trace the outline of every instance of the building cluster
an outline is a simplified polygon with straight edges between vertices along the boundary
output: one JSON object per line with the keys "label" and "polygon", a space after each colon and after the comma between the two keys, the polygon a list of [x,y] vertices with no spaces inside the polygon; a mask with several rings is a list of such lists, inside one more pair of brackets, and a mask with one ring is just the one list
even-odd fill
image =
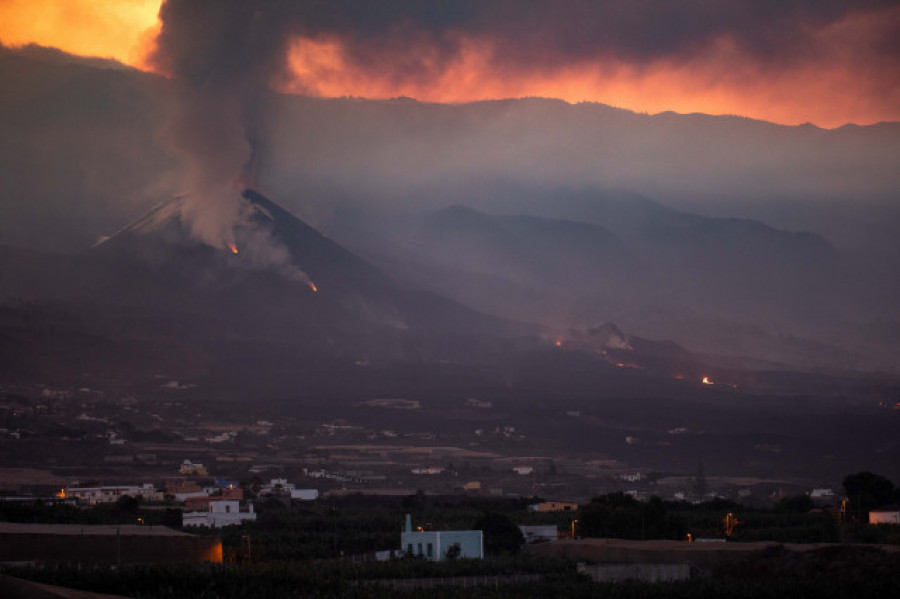
{"label": "building cluster", "polygon": [[185,459],[180,466],[179,471],[180,474],[188,476],[207,476],[208,472],[204,465],[199,463],[192,463],[190,459]]}
{"label": "building cluster", "polygon": [[[56,495],[56,499],[64,499],[91,506],[108,503],[115,503],[127,496],[147,502],[173,501],[184,506],[182,521],[185,527],[205,526],[215,528],[237,524],[257,519],[252,503],[245,501],[244,489],[237,482],[216,478],[212,485],[202,486],[195,481],[182,478],[172,478],[165,482],[163,490],[159,490],[151,483],[135,485],[85,486],[74,483],[60,490]],[[299,501],[312,501],[319,498],[318,489],[298,488],[283,478],[274,478],[258,490],[261,496],[279,496]],[[193,467],[203,466],[186,461],[181,466],[189,465]]]}
{"label": "building cluster", "polygon": [[299,489],[292,483],[283,478],[273,478],[269,483],[262,486],[259,492],[262,495],[288,495],[291,500],[308,501],[318,500],[319,494],[317,489]]}
{"label": "building cluster", "polygon": [[62,489],[56,496],[61,499],[71,499],[81,504],[92,506],[107,503],[115,503],[125,496],[142,499],[144,501],[161,501],[165,498],[163,492],[159,491],[150,483],[139,485],[81,486],[75,483]]}
{"label": "building cluster", "polygon": [[548,512],[571,511],[577,511],[579,507],[578,503],[570,502],[545,501],[537,504],[530,504],[527,509],[531,512]]}

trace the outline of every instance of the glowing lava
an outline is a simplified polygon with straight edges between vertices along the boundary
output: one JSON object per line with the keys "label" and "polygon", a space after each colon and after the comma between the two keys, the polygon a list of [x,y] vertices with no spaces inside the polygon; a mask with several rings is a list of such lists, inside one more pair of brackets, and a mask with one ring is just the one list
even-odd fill
{"label": "glowing lava", "polygon": [[317,286],[312,282],[310,280],[309,285],[310,289],[314,292],[318,292]]}
{"label": "glowing lava", "polygon": [[238,254],[239,252],[235,244],[233,243],[229,243],[228,246],[229,250],[234,254]]}
{"label": "glowing lava", "polygon": [[710,380],[708,376],[704,376],[701,381],[703,384],[708,385],[712,385],[715,383],[714,382]]}
{"label": "glowing lava", "polygon": [[562,342],[561,340],[557,340],[555,343],[556,347],[561,347]]}

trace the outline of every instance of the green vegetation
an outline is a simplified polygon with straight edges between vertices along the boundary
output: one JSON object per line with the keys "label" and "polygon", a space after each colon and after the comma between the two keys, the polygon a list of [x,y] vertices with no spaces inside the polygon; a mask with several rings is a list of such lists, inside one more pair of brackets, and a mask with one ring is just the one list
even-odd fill
{"label": "green vegetation", "polygon": [[894,502],[900,502],[900,489],[897,489],[891,481],[879,475],[867,471],[846,476],[843,481],[844,490],[849,501],[848,510],[852,513],[861,513]]}
{"label": "green vegetation", "polygon": [[[369,597],[448,598],[454,597],[497,598],[501,597],[578,599],[592,597],[611,597],[619,599],[683,598],[714,597],[723,599],[805,597],[820,599],[856,598],[875,599],[897,597],[900,586],[895,560],[858,550],[814,555],[784,554],[776,550],[709,578],[672,583],[644,583],[632,582],[597,584],[577,575],[573,563],[508,557],[475,562],[467,560],[438,564],[414,559],[375,564],[349,565],[333,562],[230,564],[219,566],[150,566],[123,568],[115,571],[68,568],[36,570],[5,568],[5,573],[46,583],[93,591],[127,595],[144,599],[166,599],[184,597],[210,599],[322,597]],[[480,586],[444,586],[406,590],[394,589],[389,582],[375,583],[376,578],[392,579],[498,575],[535,570],[544,573],[544,579],[524,584],[487,584]]]}
{"label": "green vegetation", "polygon": [[472,524],[472,530],[482,530],[484,539],[484,550],[489,554],[517,554],[525,541],[521,531],[509,516],[499,513],[487,512]]}
{"label": "green vegetation", "polygon": [[667,509],[659,497],[652,497],[648,503],[637,502],[633,497],[620,493],[615,493],[594,498],[588,505],[582,506],[579,513],[580,531],[581,536],[636,539],[682,539],[687,532],[683,520],[668,514]]}

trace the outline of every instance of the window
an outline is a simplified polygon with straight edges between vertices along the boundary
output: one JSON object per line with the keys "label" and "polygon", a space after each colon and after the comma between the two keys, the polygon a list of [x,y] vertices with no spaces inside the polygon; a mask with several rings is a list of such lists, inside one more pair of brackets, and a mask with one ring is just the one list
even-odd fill
{"label": "window", "polygon": [[428,559],[433,557],[433,544],[428,542],[427,547],[427,555]]}
{"label": "window", "polygon": [[418,555],[422,555],[423,551],[422,550],[422,543],[418,543],[417,546],[417,553]]}

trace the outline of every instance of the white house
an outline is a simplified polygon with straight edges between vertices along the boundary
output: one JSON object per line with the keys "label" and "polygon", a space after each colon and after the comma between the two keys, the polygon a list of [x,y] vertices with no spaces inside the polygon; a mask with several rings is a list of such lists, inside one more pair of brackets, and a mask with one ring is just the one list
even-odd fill
{"label": "white house", "polygon": [[521,531],[526,543],[532,543],[550,541],[554,541],[558,539],[558,533],[556,525],[519,525],[520,532]]}
{"label": "white house", "polygon": [[814,488],[809,493],[810,498],[816,506],[836,506],[840,504],[840,497],[834,493],[833,489],[827,488]]}
{"label": "white house", "polygon": [[216,528],[233,525],[238,525],[245,521],[253,521],[257,518],[251,503],[248,507],[248,511],[244,512],[240,511],[240,502],[235,500],[210,501],[209,511],[196,511],[183,514],[183,526],[206,526],[212,528]]}
{"label": "white house", "polygon": [[291,492],[295,489],[295,485],[291,483],[290,484],[286,478],[272,478],[269,483],[262,486],[259,493],[266,494],[270,494],[280,492]]}
{"label": "white house", "polygon": [[196,463],[192,463],[189,459],[185,459],[180,466],[179,470],[180,474],[187,475],[193,475],[206,476],[208,473],[203,464]]}
{"label": "white house", "polygon": [[408,555],[422,557],[432,561],[443,561],[447,559],[450,551],[450,559],[480,559],[484,558],[483,543],[483,534],[481,530],[458,531],[436,531],[412,530],[411,517],[407,513],[405,527],[401,535],[401,549]]}
{"label": "white house", "polygon": [[317,499],[319,494],[317,489],[295,489],[297,488],[291,490],[291,499],[294,500],[308,501],[312,501]]}

